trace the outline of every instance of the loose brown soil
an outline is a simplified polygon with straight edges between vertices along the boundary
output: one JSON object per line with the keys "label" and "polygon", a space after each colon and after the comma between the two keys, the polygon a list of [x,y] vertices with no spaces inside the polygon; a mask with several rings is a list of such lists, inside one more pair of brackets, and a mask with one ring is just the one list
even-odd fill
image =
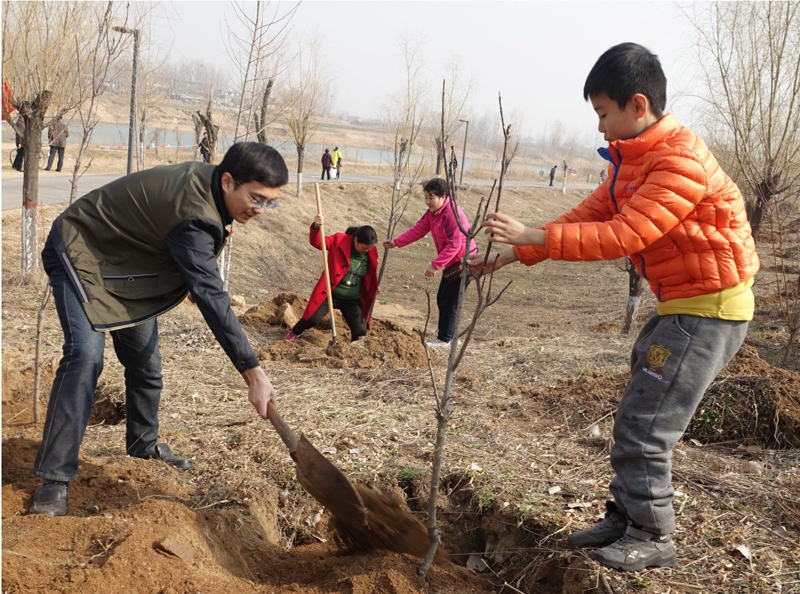
{"label": "loose brown soil", "polygon": [[[43,426],[33,422],[33,354],[43,278],[23,279],[19,273],[20,212],[3,213],[2,482],[3,593],[99,593],[113,592],[226,594],[230,592],[367,593],[511,592],[540,593],[784,593],[800,590],[800,441],[800,363],[795,356],[786,367],[776,367],[784,337],[767,274],[756,278],[757,312],[745,347],[714,383],[674,456],[679,567],[626,574],[604,569],[564,545],[568,532],[591,525],[601,515],[611,474],[607,447],[634,337],[618,334],[627,298],[627,274],[614,263],[543,263],[533,268],[509,267],[496,275],[494,292],[513,280],[505,295],[482,316],[453,382],[453,404],[437,505],[446,561],[435,564],[425,583],[416,576],[418,558],[382,551],[353,551],[358,543],[335,537],[329,514],[301,489],[285,445],[247,402],[245,388],[193,305],[186,302],[160,319],[165,385],[161,408],[161,439],[195,462],[190,472],[124,456],[123,372],[109,347],[92,421],[84,439],[78,476],[70,489],[70,516],[55,518],[24,515],[39,480],[31,471]],[[321,253],[307,245],[307,228],[316,210],[311,185],[301,199],[284,190],[280,208],[236,229],[230,286],[241,321],[278,392],[282,417],[357,484],[381,489],[425,522],[436,428],[432,377],[442,393],[447,353],[433,355],[431,373],[419,333],[426,325],[428,290],[435,307],[427,328],[436,327],[435,293],[438,282],[422,274],[434,253],[430,239],[390,253],[369,336],[351,345],[345,323],[338,317],[339,346],[330,350],[328,326],[311,329],[293,344],[282,340],[293,317],[300,314],[321,270]],[[342,230],[351,224],[371,224],[384,235],[390,187],[341,183],[323,187],[327,229]],[[507,188],[503,209],[530,222],[543,222],[580,201],[582,192]],[[41,419],[60,352],[61,336],[53,306],[48,303],[44,319]],[[40,240],[62,207],[42,207],[39,228]],[[481,194],[465,190],[460,196],[466,212],[474,212]],[[424,209],[418,199],[400,225],[411,225]],[[655,306],[647,294],[637,322],[640,326]],[[475,309],[475,290],[468,289],[465,312]]]}

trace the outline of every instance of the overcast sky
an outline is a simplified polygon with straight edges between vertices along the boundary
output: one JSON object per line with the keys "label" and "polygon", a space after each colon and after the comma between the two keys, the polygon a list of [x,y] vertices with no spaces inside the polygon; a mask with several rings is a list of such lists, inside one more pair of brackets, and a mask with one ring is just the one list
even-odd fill
{"label": "overcast sky", "polygon": [[[522,2],[480,1],[472,2],[306,1],[301,4],[292,21],[294,39],[309,39],[315,31],[322,35],[327,67],[334,81],[333,110],[365,118],[380,117],[387,97],[397,89],[404,72],[397,39],[404,33],[419,33],[424,41],[426,76],[439,95],[447,61],[453,55],[459,56],[463,72],[474,79],[470,105],[476,117],[488,109],[497,110],[497,92],[501,92],[506,115],[516,109],[524,114],[525,124],[533,135],[559,121],[584,135],[597,137],[595,113],[581,95],[585,78],[599,55],[614,44],[631,41],[643,44],[659,56],[668,79],[668,109],[690,126],[693,102],[685,96],[700,90],[694,47],[695,35],[679,6],[691,11],[693,4],[668,2]],[[164,6],[171,15],[169,26],[159,28],[165,39],[175,36],[171,54],[175,59],[204,59],[224,66],[228,60],[222,38],[226,31],[223,18],[237,22],[229,2],[217,1],[194,2],[175,1]]]}

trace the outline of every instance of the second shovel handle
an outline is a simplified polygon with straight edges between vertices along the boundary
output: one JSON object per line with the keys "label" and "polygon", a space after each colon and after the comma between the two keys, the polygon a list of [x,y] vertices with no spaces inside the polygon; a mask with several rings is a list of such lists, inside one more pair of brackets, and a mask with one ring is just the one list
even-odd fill
{"label": "second shovel handle", "polygon": [[[330,273],[328,263],[326,241],[323,224],[319,227],[321,238],[321,249],[323,257],[324,271],[327,299],[329,309],[332,337],[332,342],[337,342],[333,301],[332,297],[330,279]],[[315,189],[318,216],[322,216],[322,210],[319,184],[315,182]]]}

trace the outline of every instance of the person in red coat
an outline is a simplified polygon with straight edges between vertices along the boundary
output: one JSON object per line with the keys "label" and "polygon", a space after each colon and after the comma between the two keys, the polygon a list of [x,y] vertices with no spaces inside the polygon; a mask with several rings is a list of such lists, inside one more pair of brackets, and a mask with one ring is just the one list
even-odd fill
{"label": "person in red coat", "polygon": [[[372,308],[378,292],[377,269],[378,255],[376,245],[378,240],[376,231],[370,226],[350,227],[344,233],[338,233],[325,237],[332,295],[333,307],[340,310],[351,331],[351,340],[355,341],[366,334],[369,327]],[[313,291],[302,317],[284,338],[288,341],[293,341],[307,329],[317,325],[329,311],[326,289],[324,270]],[[317,215],[310,227],[309,242],[315,248],[322,250],[320,229],[323,223],[323,216]]]}

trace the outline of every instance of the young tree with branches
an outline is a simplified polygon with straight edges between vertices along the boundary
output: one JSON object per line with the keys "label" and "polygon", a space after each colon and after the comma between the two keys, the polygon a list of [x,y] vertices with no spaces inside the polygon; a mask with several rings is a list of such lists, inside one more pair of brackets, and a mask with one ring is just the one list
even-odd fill
{"label": "young tree with branches", "polygon": [[296,196],[302,196],[303,167],[306,147],[317,130],[319,112],[324,101],[328,85],[328,80],[323,71],[321,48],[321,39],[317,37],[307,44],[308,52],[299,50],[294,59],[294,64],[287,72],[286,82],[282,89],[282,93],[286,123],[297,151],[297,177]]}
{"label": "young tree with branches", "polygon": [[[75,152],[75,161],[73,166],[69,201],[70,205],[77,197],[79,180],[91,166],[91,160],[84,167],[83,159],[95,128],[99,121],[98,109],[100,100],[108,85],[119,79],[121,72],[116,67],[120,59],[131,46],[132,38],[112,31],[112,27],[117,26],[140,29],[149,9],[132,15],[128,7],[109,2],[105,5],[103,17],[98,18],[98,26],[93,42],[94,46],[88,62],[78,64],[78,78],[83,82],[78,87],[79,102],[76,111],[82,130],[79,144]],[[102,4],[93,4],[96,11],[104,8]]]}
{"label": "young tree with branches", "polygon": [[[241,87],[234,131],[234,142],[248,139],[254,129],[260,142],[266,142],[266,126],[278,116],[269,119],[268,108],[276,73],[282,66],[282,55],[288,27],[299,6],[299,1],[286,11],[281,3],[259,0],[254,3],[237,2],[232,5],[238,25],[227,24],[228,32],[228,53],[239,73]],[[243,122],[244,129],[239,131]]]}
{"label": "young tree with branches", "polygon": [[[431,487],[428,502],[428,513],[427,524],[429,540],[429,548],[417,571],[420,576],[425,578],[432,564],[441,539],[437,516],[439,487],[444,456],[447,429],[451,413],[451,397],[456,371],[468,346],[476,324],[485,310],[499,299],[511,283],[508,283],[496,296],[492,295],[492,273],[482,278],[479,274],[474,278],[478,299],[470,321],[462,333],[457,331],[461,324],[464,296],[471,273],[468,264],[469,250],[464,250],[455,325],[457,330],[456,335],[451,342],[444,385],[440,396],[426,341],[427,323],[420,336],[426,350],[436,406],[435,410],[437,425],[432,466]],[[496,190],[495,213],[499,207],[508,154],[504,150],[499,185],[496,181],[487,200],[481,199],[475,218],[470,228],[464,228],[459,221],[459,229],[465,236],[465,245],[468,246],[481,231],[482,224]],[[450,158],[445,173],[451,199],[450,204],[458,222],[457,184],[456,180],[457,164],[454,149],[450,146]],[[441,129],[443,138],[446,118],[446,86],[443,82]],[[499,98],[502,127],[507,149],[510,135],[510,126],[506,127],[502,111],[502,102]],[[490,244],[480,261],[485,264],[490,254]],[[428,294],[428,319],[430,316],[430,295]],[[465,336],[462,344],[459,340],[459,336]],[[447,155],[441,155],[443,162]]]}
{"label": "young tree with branches", "polygon": [[705,72],[710,119],[708,125],[710,139],[730,150],[720,151],[720,160],[744,192],[753,233],[757,240],[764,214],[772,202],[800,183],[800,72],[800,2],[739,3],[715,2],[702,7],[702,12],[689,17],[699,35],[700,62]]}
{"label": "young tree with branches", "polygon": [[[440,175],[441,169],[452,135],[461,125],[460,119],[464,119],[466,112],[466,105],[473,87],[473,80],[464,81],[461,65],[459,61],[454,55],[447,64],[445,79],[451,81],[445,98],[446,108],[446,113],[444,126],[433,125],[431,133],[437,158],[435,171],[437,176]],[[436,122],[438,118],[432,117],[430,122]]]}
{"label": "young tree with branches", "polygon": [[699,50],[707,84],[707,103],[710,113],[709,133],[720,161],[743,191],[754,238],[758,241],[764,226],[769,232],[767,239],[776,272],[774,286],[781,311],[789,331],[784,361],[788,360],[800,326],[800,273],[789,273],[785,260],[784,240],[797,216],[797,198],[800,193],[800,30],[800,1],[759,3],[717,2],[704,6],[700,13],[689,17],[699,34]]}
{"label": "young tree with branches", "polygon": [[[387,108],[387,118],[394,133],[393,154],[393,183],[387,227],[386,240],[394,237],[398,223],[404,214],[412,194],[413,187],[419,179],[423,162],[420,162],[415,170],[411,170],[411,156],[422,126],[422,106],[425,94],[424,82],[422,78],[422,51],[421,40],[404,36],[398,41],[405,65],[405,79],[401,87],[389,100]],[[383,276],[390,250],[385,248],[378,277],[379,285]],[[410,176],[410,182],[403,188],[405,181]]]}
{"label": "young tree with branches", "polygon": [[[108,28],[105,6],[92,3],[68,2],[7,2],[3,3],[3,36],[2,41],[3,75],[13,93],[9,101],[18,109],[19,118],[24,124],[24,131],[14,123],[15,132],[22,132],[24,150],[29,155],[40,154],[42,131],[57,118],[75,109],[84,99],[78,91],[87,84],[86,77],[92,70],[91,64],[97,54],[109,51],[109,45],[98,41],[97,32]],[[26,275],[38,270],[38,158],[27,158],[24,163],[24,172],[22,196],[22,272]]]}

